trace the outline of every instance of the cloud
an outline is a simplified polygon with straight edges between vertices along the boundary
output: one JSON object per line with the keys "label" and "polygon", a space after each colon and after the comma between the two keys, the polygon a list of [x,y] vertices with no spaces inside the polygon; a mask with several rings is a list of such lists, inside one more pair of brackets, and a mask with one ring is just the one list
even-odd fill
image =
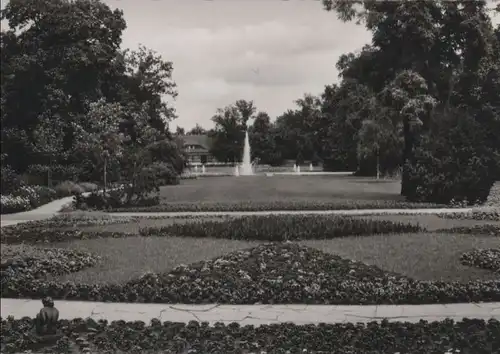
{"label": "cloud", "polygon": [[341,54],[361,48],[371,38],[361,26],[350,23],[345,24],[337,20],[334,14],[324,11],[319,1],[216,1],[182,1],[168,0],[143,2],[140,7],[127,0],[118,2],[107,0],[109,4],[123,8],[128,27],[124,34],[124,46],[134,48],[140,43],[155,50],[174,64],[174,79],[178,85],[179,95],[174,105],[180,118],[175,123],[188,129],[198,123],[206,127],[211,127],[210,119],[217,109],[233,103],[238,99],[254,100],[258,109],[268,112],[273,118],[294,106],[293,102],[307,92],[319,93],[325,85],[337,81],[336,61]]}

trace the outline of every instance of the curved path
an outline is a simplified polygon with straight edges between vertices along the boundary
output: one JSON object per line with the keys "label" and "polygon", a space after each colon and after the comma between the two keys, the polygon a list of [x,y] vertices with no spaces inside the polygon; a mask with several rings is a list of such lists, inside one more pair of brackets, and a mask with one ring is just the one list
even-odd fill
{"label": "curved path", "polygon": [[[110,303],[73,301],[55,301],[55,306],[60,312],[60,319],[87,318],[113,320],[135,321],[139,320],[148,323],[154,318],[164,321],[183,322],[195,321],[211,323],[222,322],[228,323],[237,322],[243,325],[257,325],[290,322],[301,325],[306,324],[357,322],[364,323],[386,319],[390,321],[417,322],[421,320],[434,321],[440,321],[448,318],[457,321],[467,318],[483,319],[487,320],[493,318],[500,320],[500,303],[479,303],[424,305],[368,305],[364,306],[346,305],[308,305],[304,304],[284,305],[227,305],[209,304],[203,305]],[[1,309],[2,317],[14,316],[13,318],[34,317],[42,307],[41,300],[6,299],[1,298]]]}

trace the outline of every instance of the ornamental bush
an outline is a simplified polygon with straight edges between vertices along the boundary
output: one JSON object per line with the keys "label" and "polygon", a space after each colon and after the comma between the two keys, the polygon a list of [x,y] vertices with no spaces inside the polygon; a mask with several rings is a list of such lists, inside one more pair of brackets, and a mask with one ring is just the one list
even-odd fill
{"label": "ornamental bush", "polygon": [[443,115],[428,136],[424,136],[419,146],[416,147],[413,158],[405,165],[408,176],[408,189],[405,195],[412,201],[424,201],[448,204],[451,200],[464,201],[471,205],[484,202],[487,198],[491,188],[496,180],[495,175],[499,162],[495,152],[482,140],[486,133],[485,128],[478,123],[473,115],[464,111],[454,111]]}

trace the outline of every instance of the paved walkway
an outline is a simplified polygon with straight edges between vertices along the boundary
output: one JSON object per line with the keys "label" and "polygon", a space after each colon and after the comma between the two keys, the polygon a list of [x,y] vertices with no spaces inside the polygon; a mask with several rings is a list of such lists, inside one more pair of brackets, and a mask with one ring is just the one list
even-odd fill
{"label": "paved walkway", "polygon": [[[306,324],[379,321],[385,319],[390,321],[417,322],[423,319],[429,321],[438,321],[448,318],[458,321],[464,318],[488,319],[493,318],[500,320],[500,302],[494,303],[474,303],[439,305],[374,305],[364,306],[308,305],[303,304],[291,305],[219,305],[215,304],[201,305],[171,304],[147,304],[113,303],[70,301],[55,301],[55,306],[59,310],[61,319],[85,318],[132,321],[140,320],[149,323],[151,319],[156,318],[162,321],[184,322],[195,321],[214,323],[219,322],[229,323],[238,322],[242,325],[252,324],[257,325],[290,322],[298,324]],[[14,316],[13,318],[34,317],[42,307],[41,300],[5,299],[0,300],[2,317]]]}
{"label": "paved walkway", "polygon": [[35,209],[23,212],[11,214],[6,214],[2,215],[0,220],[1,226],[5,226],[36,220],[43,220],[52,217],[56,214],[61,211],[61,209],[69,204],[73,201],[73,196],[52,201],[52,202],[41,206]]}

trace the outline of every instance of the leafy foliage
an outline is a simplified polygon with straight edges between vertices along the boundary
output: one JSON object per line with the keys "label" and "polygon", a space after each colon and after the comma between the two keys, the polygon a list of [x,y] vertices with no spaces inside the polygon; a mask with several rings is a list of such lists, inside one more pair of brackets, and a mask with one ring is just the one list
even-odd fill
{"label": "leafy foliage", "polygon": [[[448,319],[443,321],[408,323],[383,321],[366,324],[345,323],[313,325],[297,325],[292,323],[257,326],[250,325],[242,326],[236,322],[226,324],[191,321],[187,324],[153,319],[149,325],[139,321],[129,322],[86,319],[60,320],[58,326],[65,336],[52,346],[44,348],[51,353],[65,353],[72,343],[77,350],[104,353],[181,353],[188,352],[193,354],[206,353],[283,353],[296,351],[302,353],[370,353],[374,354],[418,352],[481,354],[492,353],[499,339],[500,323],[496,320],[463,319],[457,322]],[[2,352],[11,353],[37,348],[29,339],[32,336],[28,330],[34,326],[34,319],[26,318],[18,320],[8,318],[2,320]],[[29,340],[18,341],[21,337]]]}

